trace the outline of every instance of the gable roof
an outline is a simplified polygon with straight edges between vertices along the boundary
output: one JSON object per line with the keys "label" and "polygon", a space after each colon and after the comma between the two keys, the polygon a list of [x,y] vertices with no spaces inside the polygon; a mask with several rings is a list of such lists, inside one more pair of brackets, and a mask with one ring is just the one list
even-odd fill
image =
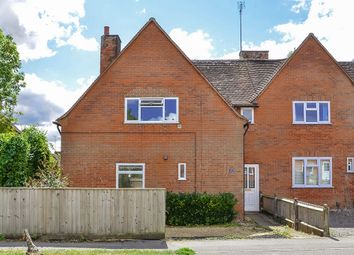
{"label": "gable roof", "polygon": [[179,47],[162,28],[157,22],[154,17],[149,19],[149,20],[139,31],[110,64],[96,79],[88,88],[84,93],[75,103],[71,108],[54,122],[56,124],[60,124],[60,120],[66,117],[79,103],[87,94],[91,90],[93,86],[95,86],[104,74],[108,72],[108,71],[114,64],[127,50],[140,35],[150,24],[154,24],[162,33],[166,38],[177,50],[187,61],[191,66],[205,81],[220,98],[224,103],[237,117],[241,119],[246,123],[248,123],[248,120],[235,110],[233,107],[220,93],[210,82],[204,75],[193,63]]}
{"label": "gable roof", "polygon": [[263,90],[265,86],[280,68],[286,60],[195,60],[193,62],[225,99],[234,105],[252,105],[252,103],[257,97],[259,93]]}
{"label": "gable roof", "polygon": [[354,86],[354,61],[350,62],[337,62],[334,58],[328,51],[311,32],[302,43],[289,58],[276,60],[196,60],[192,62],[202,71],[212,84],[220,93],[227,100],[234,106],[249,106],[256,105],[255,101],[263,92],[271,82],[280,72],[305,43],[308,39],[314,39],[327,54],[351,81]]}

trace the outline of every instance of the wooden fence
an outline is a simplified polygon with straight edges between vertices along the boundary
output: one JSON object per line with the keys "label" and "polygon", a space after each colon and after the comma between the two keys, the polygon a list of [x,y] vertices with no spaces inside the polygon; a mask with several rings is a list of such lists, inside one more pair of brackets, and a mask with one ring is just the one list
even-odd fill
{"label": "wooden fence", "polygon": [[30,234],[36,236],[44,235],[49,238],[72,238],[77,237],[84,238],[129,238],[162,239],[165,235],[165,189],[103,189],[81,188],[51,189],[13,188],[0,188],[0,233],[9,237],[17,237],[22,235],[25,228],[29,230]]}
{"label": "wooden fence", "polygon": [[274,197],[261,194],[260,199],[261,210],[271,214],[276,218],[284,221],[294,229],[309,233],[313,233],[322,236],[329,236],[329,209],[327,205],[320,206],[300,201],[296,199],[277,198],[275,195]]}

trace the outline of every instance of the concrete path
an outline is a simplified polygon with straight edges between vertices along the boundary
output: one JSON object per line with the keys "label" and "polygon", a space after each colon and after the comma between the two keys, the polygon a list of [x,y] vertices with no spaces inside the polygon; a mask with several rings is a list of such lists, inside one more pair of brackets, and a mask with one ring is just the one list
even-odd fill
{"label": "concrete path", "polygon": [[354,209],[341,209],[339,210],[331,210],[330,213],[330,232],[332,236],[339,237],[345,237],[354,236]]}
{"label": "concrete path", "polygon": [[[46,247],[55,248],[76,248],[78,249],[83,248],[87,248],[94,249],[92,248],[103,249],[167,249],[168,247],[164,240],[124,240],[116,242],[38,242],[34,241],[36,246],[41,247],[48,248]],[[0,249],[4,248],[8,248],[27,247],[25,242],[13,241],[0,241]]]}
{"label": "concrete path", "polygon": [[246,213],[246,216],[250,218],[255,221],[258,225],[269,228],[270,227],[275,226],[279,226],[281,225],[269,217],[264,214],[260,213]]}

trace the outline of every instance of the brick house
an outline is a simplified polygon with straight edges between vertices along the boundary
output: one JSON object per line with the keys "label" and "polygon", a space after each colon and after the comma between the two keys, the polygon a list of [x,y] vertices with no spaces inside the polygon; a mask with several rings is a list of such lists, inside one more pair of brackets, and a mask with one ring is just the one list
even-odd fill
{"label": "brick house", "polygon": [[150,20],[121,52],[119,36],[109,34],[109,28],[105,27],[101,48],[101,73],[91,86],[74,105],[70,110],[57,120],[57,124],[61,126],[62,156],[63,173],[68,176],[72,186],[85,187],[109,187],[114,188],[147,187],[164,187],[171,191],[202,192],[233,192],[239,201],[237,209],[242,212],[243,204],[243,139],[247,120],[230,105],[226,101],[161,28],[154,19]]}
{"label": "brick house", "polygon": [[208,79],[235,108],[251,121],[245,139],[245,210],[259,210],[259,193],[291,198],[296,197],[302,200],[318,204],[326,203],[331,207],[353,207],[354,197],[354,79],[354,62],[337,62],[317,39],[311,33],[288,59],[280,60],[269,60],[266,52],[241,52],[239,60],[226,61],[222,60],[195,61],[196,66],[205,74]]}
{"label": "brick house", "polygon": [[[311,33],[288,59],[278,60],[268,60],[268,51],[241,51],[239,60],[189,60],[154,20],[150,20],[121,52],[118,35],[110,35],[107,27],[102,37],[101,52],[101,74],[74,106],[55,122],[61,127],[63,171],[69,178],[73,186],[90,187],[164,187],[171,191],[202,192],[233,192],[239,201],[238,207],[239,211],[257,211],[259,207],[259,192],[286,197],[295,197],[312,203],[327,203],[331,206],[352,207],[354,198],[354,86],[354,62],[337,62]],[[250,125],[245,125],[246,121],[241,114],[250,119]]]}

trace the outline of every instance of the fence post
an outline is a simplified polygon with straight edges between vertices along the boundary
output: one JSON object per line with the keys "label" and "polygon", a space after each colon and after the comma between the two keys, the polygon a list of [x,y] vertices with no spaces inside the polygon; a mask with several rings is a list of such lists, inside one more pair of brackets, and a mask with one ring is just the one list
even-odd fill
{"label": "fence post", "polygon": [[329,225],[329,208],[327,204],[324,204],[323,207],[323,226],[324,234],[322,234],[326,237],[330,236]]}
{"label": "fence post", "polygon": [[299,223],[298,208],[298,199],[296,198],[294,198],[293,211],[294,209],[294,228],[295,230],[299,230]]}
{"label": "fence post", "polygon": [[274,194],[274,203],[273,214],[274,218],[277,218],[277,199],[278,201],[276,194]]}

